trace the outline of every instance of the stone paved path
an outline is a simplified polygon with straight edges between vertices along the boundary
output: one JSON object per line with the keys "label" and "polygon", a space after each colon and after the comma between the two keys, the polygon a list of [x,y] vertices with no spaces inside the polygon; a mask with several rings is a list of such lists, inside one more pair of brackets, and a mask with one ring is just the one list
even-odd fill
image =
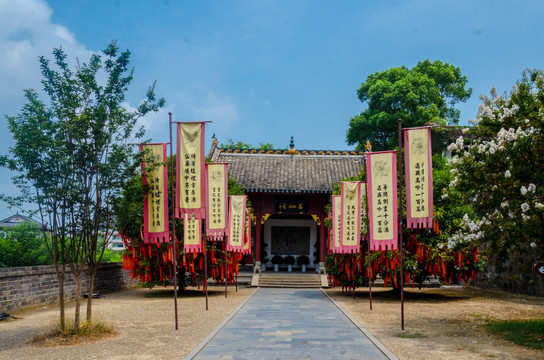
{"label": "stone paved path", "polygon": [[202,360],[209,359],[333,359],[390,359],[394,357],[370,335],[374,343],[319,289],[300,290],[296,289],[281,289],[261,288],[255,294],[213,337],[206,340],[185,358]]}

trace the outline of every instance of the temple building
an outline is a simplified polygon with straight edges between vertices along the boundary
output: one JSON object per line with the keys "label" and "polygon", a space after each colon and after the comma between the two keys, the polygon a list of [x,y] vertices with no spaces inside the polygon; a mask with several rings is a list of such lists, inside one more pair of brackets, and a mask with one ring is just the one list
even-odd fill
{"label": "temple building", "polygon": [[208,156],[212,162],[228,163],[229,177],[235,179],[242,188],[251,202],[256,221],[252,231],[252,258],[246,260],[246,264],[255,262],[256,266],[262,262],[272,267],[271,258],[275,255],[292,255],[296,257],[300,255],[307,255],[315,266],[325,260],[328,232],[323,221],[328,215],[324,207],[329,203],[334,184],[359,174],[364,164],[364,151],[296,150],[292,137],[290,149],[273,150],[251,149],[221,149],[214,137]]}

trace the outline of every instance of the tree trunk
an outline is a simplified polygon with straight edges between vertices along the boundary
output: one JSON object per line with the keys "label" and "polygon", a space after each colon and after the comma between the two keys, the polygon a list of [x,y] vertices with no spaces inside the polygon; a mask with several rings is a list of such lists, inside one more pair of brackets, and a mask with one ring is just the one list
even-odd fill
{"label": "tree trunk", "polygon": [[90,271],[89,275],[88,292],[87,308],[86,317],[86,321],[90,323],[92,319],[92,304],[94,289],[94,282],[96,271]]}
{"label": "tree trunk", "polygon": [[78,272],[77,274],[73,272],[75,277],[76,284],[75,305],[75,309],[74,328],[74,332],[78,333],[77,332],[79,328],[80,322],[80,316],[81,294],[81,272]]}
{"label": "tree trunk", "polygon": [[60,321],[60,328],[62,333],[64,334],[65,330],[65,315],[64,286],[64,276],[61,276],[57,275],[57,277],[59,285],[59,299]]}

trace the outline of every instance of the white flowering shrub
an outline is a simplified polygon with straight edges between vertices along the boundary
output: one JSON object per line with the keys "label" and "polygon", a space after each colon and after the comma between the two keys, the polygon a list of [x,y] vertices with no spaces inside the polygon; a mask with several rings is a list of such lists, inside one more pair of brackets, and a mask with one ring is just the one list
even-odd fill
{"label": "white flowering shrub", "polygon": [[465,194],[465,200],[471,203],[475,214],[465,216],[460,222],[460,230],[450,237],[448,247],[453,248],[464,245],[468,242],[482,244],[488,251],[489,261],[493,260],[496,271],[500,272],[502,266],[517,261],[520,269],[530,275],[532,261],[544,260],[544,82],[542,72],[537,70],[524,73],[523,77],[509,95],[498,95],[493,88],[490,96],[481,97],[483,102],[479,109],[477,118],[470,133],[477,136],[477,140],[467,147],[462,136],[447,148],[455,155],[450,162],[454,179],[450,184],[455,192]]}

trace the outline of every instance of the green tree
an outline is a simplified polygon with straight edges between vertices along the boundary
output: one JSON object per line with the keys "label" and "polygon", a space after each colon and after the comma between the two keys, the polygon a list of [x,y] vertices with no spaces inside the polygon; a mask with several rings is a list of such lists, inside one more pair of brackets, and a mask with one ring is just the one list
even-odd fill
{"label": "green tree", "polygon": [[394,68],[369,75],[357,92],[359,100],[368,106],[365,110],[351,119],[347,133],[347,141],[350,145],[357,144],[356,148],[362,151],[367,140],[371,141],[374,150],[388,150],[397,146],[397,124],[399,117],[403,122],[403,127],[417,127],[433,122],[439,124],[458,124],[460,111],[454,107],[456,103],[465,101],[470,97],[472,89],[466,88],[467,80],[458,67],[437,60],[433,62],[426,60],[417,64],[414,68],[410,69],[404,66]]}
{"label": "green tree", "polygon": [[489,275],[502,286],[524,292],[542,292],[544,283],[531,271],[532,262],[541,260],[544,256],[544,157],[542,151],[544,147],[544,78],[541,70],[532,70],[524,73],[522,78],[509,94],[499,95],[493,88],[490,96],[482,97],[483,102],[479,109],[475,126],[466,132],[477,136],[477,140],[467,146],[463,135],[448,147],[455,155],[451,160],[453,180],[450,185],[458,193],[464,194],[467,202],[471,202],[476,214],[465,213],[461,221],[462,230],[450,239],[450,248],[467,243],[481,244],[486,251],[491,266]]}
{"label": "green tree", "polygon": [[[67,262],[76,277],[76,303],[75,328],[79,328],[79,301],[81,289],[81,275],[86,267],[90,277],[88,292],[92,294],[94,278],[103,253],[113,232],[113,208],[117,197],[124,186],[132,177],[139,163],[140,158],[129,141],[143,137],[143,130],[134,130],[137,120],[151,111],[157,111],[164,103],[164,99],[156,99],[154,85],[149,88],[146,97],[135,111],[127,111],[123,106],[126,91],[133,78],[133,71],[129,67],[130,51],[121,52],[114,41],[102,53],[92,55],[88,63],[78,63],[72,71],[61,48],[53,51],[54,63],[40,56],[40,62],[43,78],[42,83],[49,100],[47,104],[41,101],[34,90],[25,90],[27,102],[19,116],[8,117],[8,125],[16,143],[11,150],[12,157],[3,159],[5,163],[20,174],[14,180],[28,200],[38,204],[43,221],[50,223],[51,233],[50,253],[56,268],[60,286],[61,312],[61,325],[64,329],[64,316],[63,289],[65,269]],[[87,302],[87,320],[91,322],[92,306],[92,295]]]}
{"label": "green tree", "polygon": [[37,223],[24,222],[10,229],[6,228],[0,229],[0,267],[10,267],[31,266],[52,264],[47,250],[44,238],[44,234]]}
{"label": "green tree", "polygon": [[258,148],[250,144],[245,143],[241,141],[236,141],[236,142],[232,139],[228,139],[227,143],[225,144],[221,144],[220,143],[219,148],[226,149],[250,149],[269,150],[274,149],[274,147],[272,143],[259,143],[259,144]]}

